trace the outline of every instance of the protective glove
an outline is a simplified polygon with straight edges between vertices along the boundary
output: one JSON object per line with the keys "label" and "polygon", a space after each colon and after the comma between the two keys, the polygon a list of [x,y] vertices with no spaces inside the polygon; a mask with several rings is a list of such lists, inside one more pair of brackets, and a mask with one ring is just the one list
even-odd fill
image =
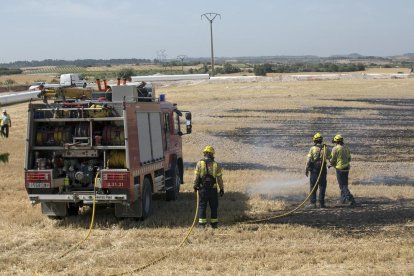
{"label": "protective glove", "polygon": [[306,177],[308,177],[309,173],[309,170],[307,168],[305,172]]}
{"label": "protective glove", "polygon": [[193,188],[194,188],[194,192],[197,192],[199,190],[199,186],[198,185],[194,185]]}
{"label": "protective glove", "polygon": [[220,189],[219,193],[221,197],[222,196],[224,195],[224,189]]}

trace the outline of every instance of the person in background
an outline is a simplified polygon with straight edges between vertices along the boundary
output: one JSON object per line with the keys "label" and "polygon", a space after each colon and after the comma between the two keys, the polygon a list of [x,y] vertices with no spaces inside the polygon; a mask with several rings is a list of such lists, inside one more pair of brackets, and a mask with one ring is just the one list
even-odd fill
{"label": "person in background", "polygon": [[[313,138],[314,145],[311,147],[307,156],[306,170],[305,171],[306,176],[310,175],[310,190],[312,191],[317,182],[319,186],[313,191],[310,197],[310,204],[307,205],[306,208],[316,208],[316,193],[319,188],[319,203],[320,208],[326,208],[325,201],[325,195],[327,184],[327,173],[326,160],[329,155],[329,151],[326,146],[327,145],[322,144],[323,138],[320,133],[316,133]],[[319,176],[319,181],[317,180]]]}
{"label": "person in background", "polygon": [[340,201],[341,204],[349,204],[349,206],[355,206],[356,204],[355,200],[348,187],[348,178],[350,169],[351,155],[349,148],[345,144],[344,146],[344,141],[343,137],[338,133],[332,140],[335,145],[332,150],[331,156],[329,161],[331,166],[333,166],[336,170],[336,175],[340,190],[341,194]]}
{"label": "person in background", "polygon": [[[214,160],[215,149],[209,145],[203,149],[204,158],[198,162],[195,169],[194,186],[194,190],[199,193],[200,198],[199,203],[199,228],[205,228],[207,221],[207,204],[209,204],[211,211],[211,217],[210,222],[212,228],[218,228],[218,194],[223,197],[224,193],[224,189],[222,177],[222,169],[219,163]],[[217,188],[217,187],[219,187],[219,193]]]}
{"label": "person in background", "polygon": [[0,123],[1,129],[1,133],[4,137],[8,138],[9,134],[9,128],[13,127],[12,126],[10,115],[8,114],[7,113],[6,109],[4,109],[1,118]]}

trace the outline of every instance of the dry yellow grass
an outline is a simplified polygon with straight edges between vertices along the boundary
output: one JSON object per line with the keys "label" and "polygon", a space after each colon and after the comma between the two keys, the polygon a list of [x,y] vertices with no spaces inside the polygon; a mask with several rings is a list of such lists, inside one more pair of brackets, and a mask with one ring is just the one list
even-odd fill
{"label": "dry yellow grass", "polygon": [[5,80],[11,79],[15,81],[18,84],[25,85],[29,85],[36,81],[40,81],[39,80],[43,81],[50,82],[54,79],[58,78],[59,77],[55,74],[45,74],[41,73],[43,74],[28,74],[10,75],[6,75],[0,76],[0,82],[5,82]]}
{"label": "dry yellow grass", "polygon": [[[182,69],[182,66],[164,67],[157,65],[138,65],[129,64],[125,65],[114,65],[110,67],[103,66],[95,67],[91,67],[85,68],[87,72],[110,72],[118,71],[125,68],[132,68],[135,70],[151,70],[155,71],[158,70],[160,74],[168,73],[171,70],[177,71]],[[50,82],[54,79],[58,79],[60,74],[48,73],[38,73],[36,74],[28,74],[8,75],[0,76],[0,82],[4,82],[5,80],[10,79],[14,80],[18,84],[25,85],[29,85],[34,82],[40,80]],[[400,72],[405,73],[410,73],[410,68],[369,68],[365,71],[356,73],[357,74],[368,73],[366,74],[374,73],[395,74]],[[309,74],[336,74],[334,73],[319,73],[311,72],[309,73],[288,73],[284,74],[276,73],[269,73],[268,76],[273,77],[286,76],[290,75]],[[184,66],[184,70],[187,71],[191,68],[198,69],[202,66],[198,65],[196,66]],[[253,73],[244,73],[242,74],[248,76],[253,76]],[[37,67],[35,69],[48,68],[48,65],[43,67]],[[233,74],[236,75],[241,75],[239,74]]]}
{"label": "dry yellow grass", "polygon": [[[10,152],[10,164],[0,164],[0,275],[104,275],[123,272],[136,268],[172,249],[178,245],[192,221],[195,201],[191,183],[193,165],[201,156],[200,150],[207,143],[215,145],[218,161],[223,163],[226,195],[220,199],[219,217],[222,225],[218,230],[195,230],[185,247],[173,253],[169,258],[141,272],[142,275],[201,275],[210,274],[233,275],[367,275],[414,274],[414,220],[413,158],[409,147],[402,153],[397,146],[412,143],[413,120],[412,105],[393,107],[387,102],[371,103],[361,99],[401,99],[409,103],[414,100],[414,79],[401,80],[355,80],[304,82],[242,82],[228,81],[190,84],[158,85],[157,93],[166,93],[168,99],[193,112],[194,133],[184,137],[184,150],[186,165],[185,180],[179,200],[174,202],[165,202],[162,198],[155,201],[155,214],[144,222],[128,220],[117,221],[109,209],[98,209],[95,228],[90,239],[77,250],[60,259],[59,255],[72,245],[83,238],[89,225],[90,212],[60,221],[53,221],[41,215],[39,206],[30,207],[23,185],[24,142],[26,127],[26,103],[7,107],[14,123],[9,140],[0,139],[0,152]],[[305,196],[309,188],[304,173],[304,161],[312,132],[318,127],[325,128],[327,142],[334,131],[347,131],[346,141],[357,143],[352,149],[355,159],[350,176],[350,183],[373,179],[376,185],[350,185],[351,190],[362,205],[354,209],[336,207],[335,203],[339,192],[333,171],[329,171],[327,198],[329,208],[324,210],[303,210],[286,218],[250,225],[236,223],[243,218],[254,218],[277,214],[295,207]],[[401,140],[393,140],[389,147],[391,157],[385,159],[374,152],[381,149],[381,140],[377,143],[371,134],[392,133],[402,128]],[[388,119],[380,112],[406,112],[393,118],[392,124],[381,124]],[[375,176],[396,178],[400,185],[387,185]],[[340,116],[345,116],[352,123],[341,125]],[[381,118],[370,126],[364,124],[377,118]],[[317,122],[331,123],[328,127]],[[260,133],[255,135],[253,128]]]}

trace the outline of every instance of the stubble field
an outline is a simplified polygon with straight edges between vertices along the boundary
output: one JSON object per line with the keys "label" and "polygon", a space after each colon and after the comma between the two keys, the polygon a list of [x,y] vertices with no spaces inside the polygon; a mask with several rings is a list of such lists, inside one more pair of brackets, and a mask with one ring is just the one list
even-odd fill
{"label": "stubble field", "polygon": [[[154,215],[143,222],[131,220],[116,220],[110,209],[98,209],[95,227],[90,238],[75,251],[60,259],[61,253],[86,236],[91,214],[89,209],[81,215],[58,221],[50,220],[42,215],[39,206],[30,206],[23,185],[24,142],[26,129],[26,103],[7,107],[13,121],[10,139],[0,139],[0,152],[10,152],[10,163],[0,165],[0,275],[105,275],[130,271],[172,250],[168,258],[137,273],[144,275],[203,275],[207,274],[234,275],[365,275],[414,274],[414,149],[414,79],[396,80],[350,80],[295,82],[283,82],[264,78],[258,81],[224,80],[174,83],[157,86],[157,94],[165,93],[168,100],[176,102],[183,109],[193,111],[193,134],[184,136],[185,180],[180,197],[176,202],[165,202],[162,196],[156,197]],[[327,145],[336,133],[342,133],[353,154],[350,187],[358,203],[357,208],[345,208],[337,205],[339,190],[332,168],[328,174],[327,209],[301,210],[291,216],[254,224],[238,223],[244,220],[273,216],[292,209],[304,199],[309,189],[304,173],[305,157],[311,144],[311,136],[318,131],[324,134]],[[201,149],[208,143],[216,148],[216,160],[224,165],[225,196],[220,199],[220,229],[194,230],[184,248],[175,250],[191,224],[195,209],[195,198],[191,183],[193,166],[201,157]]]}

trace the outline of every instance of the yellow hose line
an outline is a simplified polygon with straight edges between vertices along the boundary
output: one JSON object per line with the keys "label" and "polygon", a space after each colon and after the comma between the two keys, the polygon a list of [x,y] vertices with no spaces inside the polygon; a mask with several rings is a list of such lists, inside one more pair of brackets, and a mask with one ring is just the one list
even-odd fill
{"label": "yellow hose line", "polygon": [[192,232],[194,228],[197,221],[198,215],[199,197],[199,192],[197,189],[196,196],[196,209],[192,225],[191,226],[189,229],[187,234],[182,241],[178,246],[178,248],[182,247],[185,242],[188,238]]}
{"label": "yellow hose line", "polygon": [[197,221],[198,215],[199,196],[199,192],[197,190],[196,197],[196,211],[194,217],[193,222],[187,233],[181,242],[177,247],[173,249],[161,256],[147,263],[138,268],[125,272],[123,272],[119,274],[111,274],[108,276],[117,276],[135,273],[143,270],[165,259],[178,249],[181,248],[188,239],[194,228]]}
{"label": "yellow hose line", "polygon": [[89,228],[88,232],[84,239],[80,241],[76,244],[63,253],[59,258],[59,259],[62,258],[72,251],[79,247],[79,246],[89,238],[92,231],[94,225],[96,201],[96,185],[98,177],[100,173],[99,170],[96,174],[94,182],[94,188],[92,214],[91,222]]}
{"label": "yellow hose line", "polygon": [[303,206],[317,188],[319,185],[320,178],[323,170],[326,165],[325,163],[326,161],[326,145],[324,145],[323,148],[324,152],[323,156],[322,165],[316,182],[314,186],[308,195],[303,201],[302,203],[293,209],[285,213],[278,215],[265,218],[261,219],[244,221],[239,223],[245,224],[247,223],[249,224],[261,222],[279,218],[287,216],[293,213]]}

